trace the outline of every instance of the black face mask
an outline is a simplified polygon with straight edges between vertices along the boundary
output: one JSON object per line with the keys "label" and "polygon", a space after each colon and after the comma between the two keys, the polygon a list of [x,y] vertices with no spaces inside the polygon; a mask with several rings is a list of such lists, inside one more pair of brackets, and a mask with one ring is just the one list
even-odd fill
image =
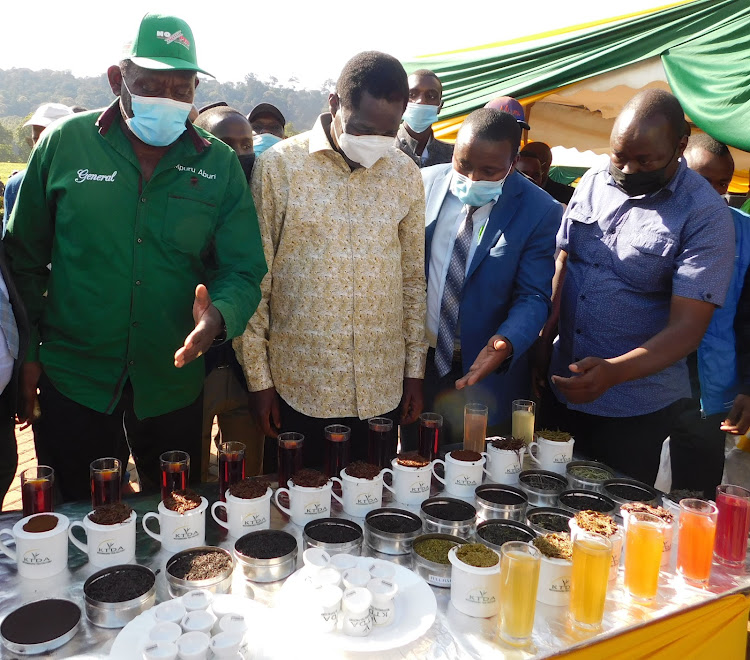
{"label": "black face mask", "polygon": [[662,168],[656,170],[629,174],[625,173],[610,161],[609,171],[616,184],[630,197],[652,193],[664,187],[669,181],[666,171],[677,153],[678,146],[667,164]]}
{"label": "black face mask", "polygon": [[255,153],[250,154],[238,156],[238,159],[249,184],[255,160]]}

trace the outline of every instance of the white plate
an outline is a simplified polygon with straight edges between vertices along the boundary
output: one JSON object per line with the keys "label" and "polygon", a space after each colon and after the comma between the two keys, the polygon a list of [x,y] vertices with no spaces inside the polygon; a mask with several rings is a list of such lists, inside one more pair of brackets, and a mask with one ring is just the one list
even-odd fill
{"label": "white plate", "polygon": [[[136,617],[125,626],[116,637],[109,655],[111,660],[142,660],[142,649],[148,642],[150,630],[156,623],[153,607]],[[249,625],[248,635],[246,639],[252,640],[252,647],[250,651],[254,659],[263,657],[260,647],[266,636],[266,625],[268,608],[252,600],[229,594],[215,596],[214,603],[220,602],[230,610],[246,617]]]}
{"label": "white plate", "polygon": [[[341,632],[322,633],[305,629],[304,634],[299,636],[305,638],[305,646],[310,649],[331,647],[344,651],[365,652],[376,652],[397,648],[415,641],[427,632],[435,620],[437,609],[435,596],[428,584],[418,575],[405,567],[394,564],[395,571],[394,579],[400,589],[394,601],[395,615],[391,624],[386,626],[375,626],[368,637],[349,637]],[[271,612],[276,616],[277,626],[281,629],[284,622],[296,621],[298,625],[305,617],[300,611],[306,599],[301,597],[305,589],[310,588],[306,582],[307,572],[302,568],[290,576],[283,585],[278,595],[277,605]],[[360,557],[359,561],[362,566],[372,562],[372,558]]]}

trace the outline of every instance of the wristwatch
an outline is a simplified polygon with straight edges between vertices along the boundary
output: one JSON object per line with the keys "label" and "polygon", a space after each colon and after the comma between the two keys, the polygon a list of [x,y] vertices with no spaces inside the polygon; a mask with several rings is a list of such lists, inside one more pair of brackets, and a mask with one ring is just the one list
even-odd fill
{"label": "wristwatch", "polygon": [[227,339],[227,328],[225,323],[223,323],[221,332],[213,339],[212,346],[216,346],[224,343]]}

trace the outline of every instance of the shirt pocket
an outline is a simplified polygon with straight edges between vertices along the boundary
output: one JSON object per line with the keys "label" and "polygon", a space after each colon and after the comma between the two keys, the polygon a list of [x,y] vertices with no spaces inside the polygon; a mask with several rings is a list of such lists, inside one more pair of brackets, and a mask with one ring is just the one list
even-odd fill
{"label": "shirt pocket", "polygon": [[574,209],[568,209],[567,218],[561,231],[562,236],[558,235],[563,240],[563,248],[574,260],[587,261],[592,257],[592,253],[597,250],[599,242],[602,236],[602,232],[592,212],[577,205]]}
{"label": "shirt pocket", "polygon": [[624,236],[618,241],[614,266],[617,275],[626,282],[641,290],[648,292],[656,292],[667,291],[671,289],[671,282],[674,266],[674,253],[676,245],[676,240],[667,235],[659,233],[642,231],[628,236]]}
{"label": "shirt pocket", "polygon": [[189,254],[198,256],[206,244],[215,222],[217,215],[217,207],[212,203],[180,196],[170,195],[168,199],[167,210],[162,230],[162,239],[168,244],[180,251]]}

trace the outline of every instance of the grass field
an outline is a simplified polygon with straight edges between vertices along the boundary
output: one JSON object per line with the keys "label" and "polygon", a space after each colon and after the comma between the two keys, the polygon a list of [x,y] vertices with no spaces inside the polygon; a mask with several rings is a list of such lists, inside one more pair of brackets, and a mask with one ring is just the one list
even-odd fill
{"label": "grass field", "polygon": [[10,163],[0,162],[0,179],[3,183],[7,183],[7,181],[12,171],[17,170],[24,169],[26,165],[25,163]]}

